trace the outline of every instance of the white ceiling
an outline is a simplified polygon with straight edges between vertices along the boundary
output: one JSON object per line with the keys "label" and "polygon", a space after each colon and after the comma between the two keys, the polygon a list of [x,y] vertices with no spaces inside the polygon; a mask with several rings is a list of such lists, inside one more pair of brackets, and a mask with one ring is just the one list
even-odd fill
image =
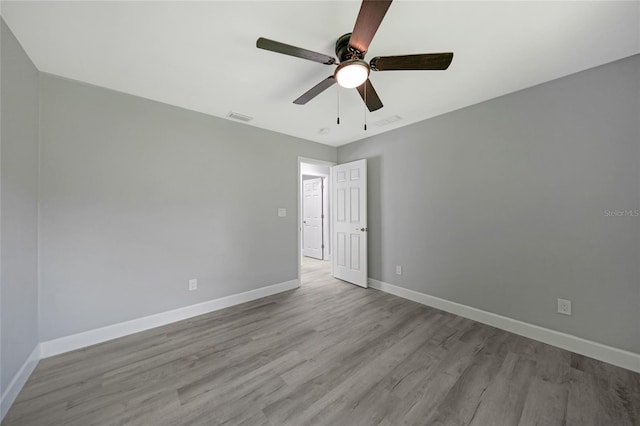
{"label": "white ceiling", "polygon": [[[302,107],[291,102],[334,71],[333,67],[255,48],[256,39],[261,36],[334,56],[334,43],[338,36],[351,31],[361,3],[357,1],[233,1],[195,2],[173,1],[115,2],[2,1],[2,15],[37,67],[42,71],[224,118],[231,110],[255,118],[248,124],[330,145],[337,146],[409,124],[618,59],[640,53],[640,1],[458,2],[410,1],[394,0],[369,50],[368,58],[387,55],[452,51],[456,54],[448,71],[406,71],[372,72],[371,79],[385,107],[368,115],[368,132],[363,131],[364,105],[355,89],[340,89],[340,126],[336,125],[337,84]],[[376,122],[397,115],[403,119],[381,128]],[[323,128],[330,130],[325,135],[318,132]]]}

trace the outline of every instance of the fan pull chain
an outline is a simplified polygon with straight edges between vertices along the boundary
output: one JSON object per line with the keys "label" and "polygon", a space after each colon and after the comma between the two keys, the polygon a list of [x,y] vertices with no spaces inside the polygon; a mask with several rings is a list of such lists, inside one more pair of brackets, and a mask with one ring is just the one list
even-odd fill
{"label": "fan pull chain", "polygon": [[364,131],[367,131],[367,83],[365,80],[364,87],[364,104],[365,102],[364,111]]}
{"label": "fan pull chain", "polygon": [[340,123],[340,107],[339,98],[339,94],[340,88],[339,90],[339,85],[336,85],[337,87],[336,91],[337,95],[337,125],[341,124]]}

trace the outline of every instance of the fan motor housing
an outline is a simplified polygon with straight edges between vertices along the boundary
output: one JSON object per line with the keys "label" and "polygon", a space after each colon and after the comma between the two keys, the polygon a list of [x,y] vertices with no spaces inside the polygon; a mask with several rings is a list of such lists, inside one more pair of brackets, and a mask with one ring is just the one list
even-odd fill
{"label": "fan motor housing", "polygon": [[361,60],[364,59],[364,53],[354,49],[349,46],[350,36],[351,38],[352,33],[348,33],[343,35],[337,39],[335,48],[335,52],[340,62],[347,61],[351,59],[357,59]]}

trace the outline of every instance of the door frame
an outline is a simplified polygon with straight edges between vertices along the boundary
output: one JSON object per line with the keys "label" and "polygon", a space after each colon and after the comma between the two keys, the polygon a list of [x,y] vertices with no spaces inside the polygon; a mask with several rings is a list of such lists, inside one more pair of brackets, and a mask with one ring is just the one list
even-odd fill
{"label": "door frame", "polygon": [[[297,278],[299,287],[301,283],[302,255],[302,201],[303,203],[302,194],[302,184],[301,163],[323,166],[329,167],[329,174],[327,182],[331,185],[331,167],[336,165],[338,163],[328,161],[299,156],[297,160],[297,221],[297,252],[296,252],[298,268]],[[331,206],[331,191],[327,191],[327,201]],[[332,252],[330,256],[334,256]]]}

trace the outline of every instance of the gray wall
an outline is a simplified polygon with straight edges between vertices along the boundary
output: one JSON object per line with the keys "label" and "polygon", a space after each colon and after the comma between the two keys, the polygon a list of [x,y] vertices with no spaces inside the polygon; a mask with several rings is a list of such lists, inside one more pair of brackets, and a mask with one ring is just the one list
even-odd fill
{"label": "gray wall", "polygon": [[[43,341],[270,285],[297,279],[297,225],[298,155],[336,162],[337,149],[131,96],[43,74],[41,78],[41,337]],[[192,292],[187,291],[189,278],[198,278],[199,290]],[[277,217],[277,207],[287,207],[287,217]]]}
{"label": "gray wall", "polygon": [[[605,210],[640,210],[640,55],[628,58],[338,148],[339,163],[362,158],[369,158],[369,276],[375,279],[506,316],[640,353],[640,217],[607,217]],[[556,298],[573,300],[573,315],[569,317],[557,314]],[[403,276],[394,275],[394,265],[403,265]]]}
{"label": "gray wall", "polygon": [[3,394],[9,384],[38,343],[38,231],[38,72],[17,41],[4,21],[0,19],[1,33],[1,94],[0,191],[0,227],[1,231],[0,264],[0,325],[1,340],[0,361],[1,378],[0,389]]}

